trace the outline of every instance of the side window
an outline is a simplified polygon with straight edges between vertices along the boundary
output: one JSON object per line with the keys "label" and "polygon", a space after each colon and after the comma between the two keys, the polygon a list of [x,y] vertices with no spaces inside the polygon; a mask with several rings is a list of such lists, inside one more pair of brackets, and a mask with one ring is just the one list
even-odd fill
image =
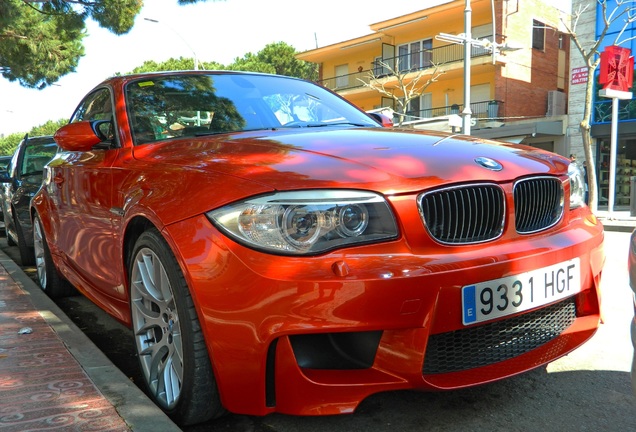
{"label": "side window", "polygon": [[96,120],[111,120],[113,117],[113,112],[110,94],[109,90],[105,89],[101,89],[92,93],[84,99],[71,118],[71,123],[87,120],[89,121]]}
{"label": "side window", "polygon": [[104,125],[100,128],[101,132],[105,134],[108,141],[114,142],[114,134],[115,126],[113,122],[114,114],[110,92],[108,89],[98,89],[89,95],[84,99],[76,110],[71,118],[70,123],[82,121],[88,121],[103,120],[110,121],[110,126]]}

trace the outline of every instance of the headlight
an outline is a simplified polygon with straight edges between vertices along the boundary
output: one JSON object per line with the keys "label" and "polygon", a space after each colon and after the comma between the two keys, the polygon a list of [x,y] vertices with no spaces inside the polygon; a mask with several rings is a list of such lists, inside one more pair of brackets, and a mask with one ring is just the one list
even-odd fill
{"label": "headlight", "polygon": [[577,208],[581,206],[585,203],[585,181],[583,173],[579,167],[575,163],[571,163],[568,168],[568,174],[570,181],[570,208],[572,209]]}
{"label": "headlight", "polygon": [[348,190],[310,190],[304,191],[283,192],[272,195],[255,197],[208,212],[207,215],[217,227],[235,240],[252,247],[270,252],[295,255],[316,254],[341,247],[396,238],[398,233],[395,219],[391,210],[384,198],[377,194],[369,192]]}

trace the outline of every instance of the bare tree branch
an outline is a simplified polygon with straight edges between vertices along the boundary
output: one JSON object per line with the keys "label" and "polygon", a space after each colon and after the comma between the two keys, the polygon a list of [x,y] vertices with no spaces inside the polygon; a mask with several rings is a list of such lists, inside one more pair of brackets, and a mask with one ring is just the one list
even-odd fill
{"label": "bare tree branch", "polygon": [[[409,69],[401,70],[398,57],[394,65],[383,61],[377,62],[377,66],[388,73],[379,76],[375,75],[378,68],[372,68],[368,75],[368,81],[358,78],[363,85],[372,89],[392,99],[397,108],[396,113],[400,118],[398,126],[402,125],[405,117],[409,102],[421,96],[425,89],[430,85],[438,81],[440,76],[446,72],[440,70],[440,65],[434,63],[431,67],[414,71]],[[425,78],[426,82],[422,82]]]}

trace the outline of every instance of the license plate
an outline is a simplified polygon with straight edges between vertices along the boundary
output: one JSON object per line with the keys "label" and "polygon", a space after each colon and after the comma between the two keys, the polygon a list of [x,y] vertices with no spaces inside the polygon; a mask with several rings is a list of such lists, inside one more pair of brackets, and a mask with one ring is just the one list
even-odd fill
{"label": "license plate", "polygon": [[579,257],[568,261],[516,275],[470,285],[462,287],[462,293],[463,325],[470,325],[490,320],[530,309],[565,298],[581,291],[580,276],[580,262]]}

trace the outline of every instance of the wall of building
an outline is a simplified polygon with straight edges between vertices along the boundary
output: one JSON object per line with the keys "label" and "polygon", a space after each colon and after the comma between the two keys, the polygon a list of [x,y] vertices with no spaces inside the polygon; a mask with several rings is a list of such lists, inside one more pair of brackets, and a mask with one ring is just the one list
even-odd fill
{"label": "wall of building", "polygon": [[[586,83],[578,79],[574,83],[572,80],[573,72],[585,66],[585,61],[573,42],[570,46],[570,65],[568,77],[570,84],[568,95],[568,125],[566,137],[569,142],[569,147],[568,154],[576,154],[578,160],[585,160],[582,137],[579,126],[583,118],[584,110]],[[589,0],[572,0],[572,10],[577,11],[587,6],[577,23],[576,33],[580,35],[595,35],[596,27],[596,9],[594,4],[590,5]]]}
{"label": "wall of building", "polygon": [[[561,34],[559,30],[562,13],[553,7],[547,7],[545,2],[538,0],[516,0],[501,3],[502,12],[502,29],[505,33],[505,42],[523,47],[523,49],[506,54],[506,62],[498,71],[499,77],[496,82],[495,99],[506,101],[506,112],[521,118],[544,117],[547,111],[547,93],[552,90],[567,91],[564,74],[566,61],[565,50],[559,50]],[[533,19],[546,24],[544,50],[532,48],[533,34]],[[567,42],[561,40],[562,45]]]}

